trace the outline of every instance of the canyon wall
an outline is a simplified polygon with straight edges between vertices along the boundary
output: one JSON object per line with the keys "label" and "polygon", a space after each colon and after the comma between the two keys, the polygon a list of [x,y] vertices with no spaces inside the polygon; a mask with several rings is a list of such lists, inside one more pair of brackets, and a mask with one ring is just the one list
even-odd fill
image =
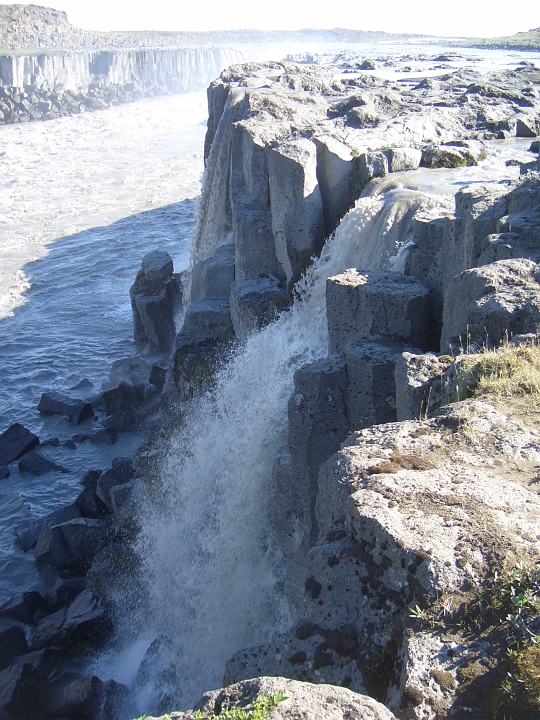
{"label": "canyon wall", "polygon": [[0,124],[23,122],[79,113],[88,110],[102,109],[114,104],[129,102],[143,97],[188,91],[202,88],[226,66],[241,59],[243,55],[241,51],[220,47],[198,48],[168,48],[136,50],[108,50],[76,52],[49,52],[38,54],[14,54],[0,56]]}

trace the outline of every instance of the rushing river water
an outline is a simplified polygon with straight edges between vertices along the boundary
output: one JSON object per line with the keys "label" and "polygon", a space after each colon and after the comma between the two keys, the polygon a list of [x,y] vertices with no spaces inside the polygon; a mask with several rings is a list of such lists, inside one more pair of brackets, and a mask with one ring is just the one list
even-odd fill
{"label": "rushing river water", "polygon": [[[43,439],[58,437],[61,443],[79,431],[60,418],[41,418],[36,409],[42,391],[52,388],[66,392],[83,378],[89,378],[97,392],[114,360],[134,354],[128,289],[146,252],[158,247],[172,254],[177,272],[188,265],[191,233],[195,225],[207,109],[205,92],[192,92],[47,122],[0,127],[0,432],[13,422],[22,422]],[[266,547],[263,564],[254,545],[249,567],[264,567],[259,579],[251,579],[245,567],[231,573],[222,559],[241,557],[241,543],[249,543],[253,528],[240,517],[249,501],[251,522],[265,497],[265,485],[248,497],[240,490],[228,498],[239,535],[230,542],[208,501],[223,502],[225,479],[234,477],[240,464],[245,477],[267,474],[283,435],[284,412],[294,367],[321,354],[324,344],[319,297],[317,313],[297,311],[282,327],[267,332],[266,340],[252,345],[221,379],[224,394],[218,403],[193,410],[192,425],[177,447],[199,448],[189,467],[171,462],[164,470],[165,483],[174,485],[178,471],[192,477],[184,496],[176,496],[166,514],[181,506],[189,508],[190,532],[196,537],[210,517],[219,531],[204,552],[215,553],[214,565],[196,568],[186,588],[197,591],[183,600],[186,616],[205,610],[185,636],[183,646],[201,644],[198,656],[187,651],[184,668],[192,662],[200,676],[191,678],[185,697],[197,695],[201,682],[215,682],[227,653],[288,619],[284,608],[262,606],[268,621],[257,627],[259,616],[242,625],[243,609],[251,596],[242,589],[251,584],[251,592],[259,598],[272,585],[273,549]],[[0,482],[0,601],[40,584],[31,553],[23,554],[14,542],[16,528],[23,520],[44,515],[75,498],[81,489],[77,482],[87,468],[108,466],[114,456],[131,455],[141,438],[127,432],[111,449],[84,443],[75,449],[48,447],[42,453],[72,471],[68,474],[50,473],[41,479],[18,472],[13,464],[10,477]],[[213,462],[195,435],[215,438],[214,452],[220,452],[228,440],[221,437],[224,406],[237,401],[235,394],[261,393],[260,382],[245,375],[247,367],[262,368],[265,363],[282,369],[279,391],[270,382],[266,407],[273,406],[274,427],[255,427],[262,414],[256,408],[246,417],[229,417],[227,433],[232,443],[249,419],[249,431],[226,461],[226,472],[215,486],[202,489],[195,480]],[[394,181],[431,194],[453,195],[462,185],[480,180],[516,179],[520,169],[504,164],[510,159],[527,160],[528,141],[491,142],[489,156],[479,167],[452,171],[425,171],[392,177]],[[148,623],[148,635],[131,645],[133,669],[153,636],[178,619],[177,612],[164,612],[163,600],[177,587],[166,559],[170,547],[157,545],[155,559],[163,555],[163,566],[152,568],[154,622]],[[231,614],[236,596],[209,598],[200,593],[203,574],[210,584],[217,575],[242,593],[233,623],[224,628],[214,609]],[[201,668],[212,647],[197,634],[202,622],[223,640],[212,667]],[[157,514],[142,542],[156,542],[164,518]],[[346,253],[331,264],[320,264],[320,274],[338,271],[347,261]],[[250,438],[262,431],[261,457],[252,459]],[[108,666],[118,679],[130,681],[130,672],[118,670],[125,657]],[[169,539],[181,545],[187,528],[177,523]],[[188,546],[175,559],[174,573],[190,561]],[[318,327],[312,333],[307,318]],[[271,354],[264,348],[267,341],[273,349]],[[512,63],[524,57],[514,53]],[[198,501],[203,510],[195,517]]]}
{"label": "rushing river water", "polygon": [[[0,128],[0,259],[0,334],[0,429],[19,421],[38,434],[41,440],[58,436],[61,443],[93,421],[75,429],[62,418],[44,418],[36,410],[41,393],[49,388],[65,391],[86,377],[98,388],[108,375],[111,361],[134,354],[129,289],[145,252],[160,247],[172,255],[176,271],[186,268],[203,163],[202,154],[207,111],[204,91],[143,101],[103,112],[70,117],[48,122],[8,126]],[[42,453],[72,471],[68,474],[50,473],[42,478],[18,474],[13,464],[10,477],[0,482],[1,521],[0,526],[0,602],[37,580],[31,552],[23,557],[14,545],[15,528],[24,518],[39,517],[74,499],[81,489],[77,482],[86,468],[107,466],[113,457],[132,454],[138,438],[122,434],[117,445],[107,449],[84,442],[76,450],[48,447]]]}

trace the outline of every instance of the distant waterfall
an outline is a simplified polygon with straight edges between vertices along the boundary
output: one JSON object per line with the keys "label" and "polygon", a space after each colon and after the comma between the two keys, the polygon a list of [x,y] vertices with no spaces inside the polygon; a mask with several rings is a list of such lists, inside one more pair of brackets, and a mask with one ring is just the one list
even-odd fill
{"label": "distant waterfall", "polygon": [[170,92],[181,92],[205,87],[229,65],[246,61],[246,56],[241,50],[222,47],[195,47],[160,49],[92,51],[82,52],[57,52],[53,54],[25,55],[8,55],[0,57],[0,84],[20,88],[32,86],[38,89],[53,89],[58,86],[73,92],[86,90],[96,75],[100,75],[106,85],[121,85],[132,82],[164,84]]}
{"label": "distant waterfall", "polygon": [[[176,678],[172,684],[180,693],[175,707],[189,707],[204,690],[221,686],[225,661],[237,650],[260,642],[291,624],[288,606],[279,584],[281,554],[269,522],[269,504],[272,493],[272,474],[276,457],[286,449],[288,400],[293,388],[293,374],[301,366],[326,355],[328,338],[325,304],[326,278],[353,266],[388,269],[407,239],[413,214],[421,208],[437,206],[437,200],[414,191],[394,190],[381,197],[360,199],[343,221],[298,286],[298,297],[291,310],[282,314],[278,321],[251,337],[218,374],[215,392],[192,403],[154,483],[141,513],[141,533],[138,550],[149,601],[143,611],[146,638],[164,634],[174,643],[176,656],[173,664]],[[153,701],[146,694],[141,711],[155,712],[164,674],[156,676]]]}

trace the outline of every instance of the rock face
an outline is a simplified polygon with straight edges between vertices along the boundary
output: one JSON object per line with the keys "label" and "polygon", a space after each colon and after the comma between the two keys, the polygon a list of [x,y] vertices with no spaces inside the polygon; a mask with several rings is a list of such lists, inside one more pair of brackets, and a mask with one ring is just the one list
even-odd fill
{"label": "rock face", "polygon": [[[477,658],[496,651],[491,638],[481,651],[463,632],[456,641],[464,647],[460,661],[445,661],[448,639],[415,627],[410,611],[422,613],[444,595],[457,608],[472,587],[480,587],[505,564],[538,563],[540,547],[535,525],[540,502],[530,485],[540,454],[538,426],[513,422],[511,401],[505,410],[479,401],[456,403],[429,417],[453,387],[455,367],[445,352],[459,335],[481,345],[487,335],[492,346],[510,335],[537,334],[540,207],[540,182],[534,173],[513,184],[468,185],[459,191],[452,205],[409,204],[406,227],[390,213],[374,220],[407,237],[397,258],[385,248],[355,247],[346,255],[350,268],[326,280],[328,355],[296,370],[288,408],[288,437],[275,462],[270,514],[283,557],[280,570],[295,626],[260,645],[239,651],[226,663],[225,684],[271,675],[347,688],[383,701],[399,718],[436,718],[459,712],[469,653]],[[260,326],[256,318],[267,290],[285,298],[328,236],[364,191],[365,202],[394,186],[384,176],[419,167],[457,167],[476,164],[486,155],[484,140],[534,131],[539,105],[535,73],[494,73],[481,79],[464,69],[409,88],[372,78],[337,79],[327,67],[302,68],[286,63],[253,63],[229,68],[208,90],[210,118],[204,152],[207,165],[195,251],[196,267],[192,304],[177,342],[173,374],[183,399],[203,384],[209,348],[230,321],[241,341]],[[354,210],[343,223],[363,243]],[[222,303],[219,323],[204,320],[213,308]],[[215,286],[203,279],[216,267]]]}
{"label": "rock face", "polygon": [[[371,427],[351,435],[341,450],[322,466],[315,509],[320,532],[318,543],[309,552],[303,611],[297,627],[267,644],[237,653],[227,664],[226,683],[260,675],[282,675],[317,683],[345,684],[355,691],[391,699],[390,707],[401,717],[426,717],[434,702],[427,684],[415,685],[421,694],[415,715],[406,714],[413,705],[413,696],[407,689],[411,675],[393,675],[381,658],[397,658],[399,648],[408,646],[408,608],[443,593],[458,599],[471,583],[481,583],[502,561],[536,563],[540,550],[535,528],[538,495],[526,485],[540,453],[537,429],[524,429],[493,407],[478,401],[468,401],[451,406],[433,420],[401,422]],[[455,431],[461,422],[470,429],[466,434]],[[435,645],[429,651],[435,658],[441,647]]]}

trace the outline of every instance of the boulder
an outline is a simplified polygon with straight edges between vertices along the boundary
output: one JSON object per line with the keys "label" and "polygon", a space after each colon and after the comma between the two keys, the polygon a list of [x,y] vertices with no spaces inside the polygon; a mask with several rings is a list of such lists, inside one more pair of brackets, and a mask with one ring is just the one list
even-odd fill
{"label": "boulder", "polygon": [[118,437],[116,432],[113,427],[106,427],[89,436],[88,440],[89,439],[92,444],[101,445],[114,445],[117,441]]}
{"label": "boulder", "polygon": [[538,136],[540,133],[540,122],[537,117],[528,116],[530,117],[521,116],[523,117],[518,118],[516,124],[516,137],[524,137],[529,138]]}
{"label": "boulder", "polygon": [[104,517],[108,512],[106,505],[103,502],[96,494],[97,482],[98,478],[96,477],[92,483],[88,483],[84,489],[76,499],[75,504],[81,516],[87,518],[99,519]]}
{"label": "boulder", "polygon": [[32,450],[32,451],[24,455],[18,464],[19,470],[25,472],[38,476],[44,475],[52,471],[56,471],[64,473],[69,473],[70,471],[44,457],[38,453]]}
{"label": "boulder", "polygon": [[197,345],[206,341],[229,337],[233,329],[228,301],[222,300],[199,300],[192,303],[186,313],[182,330],[177,336],[176,345],[177,349],[188,346]]}
{"label": "boulder", "polygon": [[425,419],[432,408],[442,404],[443,400],[447,398],[445,388],[445,374],[453,361],[447,356],[439,357],[433,353],[419,354],[404,351],[397,360],[395,367],[396,409],[397,421]]}
{"label": "boulder", "polygon": [[39,438],[21,424],[16,423],[12,425],[0,435],[0,466],[6,466],[26,453],[32,450],[39,445]]}
{"label": "boulder", "polygon": [[36,718],[41,717],[43,689],[41,680],[35,669],[29,663],[19,663],[0,671],[0,715],[8,720],[19,718]]}
{"label": "boulder", "polygon": [[461,347],[465,348],[471,342],[483,346],[496,347],[504,340],[516,334],[537,333],[540,329],[540,301],[539,266],[530,260],[520,259],[509,259],[466,271],[453,278],[446,289],[443,314],[443,327],[441,341],[441,351],[445,352],[452,343],[461,341]]}
{"label": "boulder", "polygon": [[193,269],[191,283],[191,301],[206,299],[221,300],[228,300],[230,292],[231,284],[235,278],[235,246],[231,244],[219,248],[214,256],[196,264]]}
{"label": "boulder", "polygon": [[34,615],[36,611],[45,608],[46,604],[44,599],[40,593],[36,591],[26,591],[18,594],[0,606],[0,617],[10,618],[19,622],[27,624],[32,624],[34,620]]}
{"label": "boulder", "polygon": [[84,571],[89,567],[95,554],[106,544],[107,536],[107,526],[99,519],[75,518],[76,519],[49,528],[42,532],[38,539],[34,552],[37,563],[46,563],[61,570]]}
{"label": "boulder", "polygon": [[[383,705],[370,697],[353,692],[344,687],[322,684],[314,685],[310,683],[291,680],[279,677],[260,677],[244,681],[220,690],[205,693],[195,707],[207,715],[220,714],[223,708],[229,711],[242,708],[252,708],[254,703],[263,693],[267,697],[272,697],[280,693],[285,698],[271,710],[271,716],[277,720],[294,720],[301,717],[313,720],[341,720],[345,718],[356,718],[364,720],[395,720],[395,716]],[[181,720],[189,714],[175,713],[171,717]]]}
{"label": "boulder", "polygon": [[9,666],[15,656],[23,655],[29,650],[24,629],[20,624],[12,619],[1,618],[0,621],[0,670],[3,670]]}
{"label": "boulder", "polygon": [[99,98],[95,97],[87,97],[83,102],[85,108],[89,111],[93,111],[107,109],[109,105]]}
{"label": "boulder", "polygon": [[330,353],[344,352],[349,342],[368,336],[374,333],[392,338],[397,342],[408,342],[422,349],[427,347],[431,314],[431,300],[429,288],[413,278],[397,273],[385,271],[367,271],[350,269],[339,275],[328,278],[326,290]]}
{"label": "boulder", "polygon": [[111,623],[100,601],[90,590],[86,589],[76,597],[69,607],[60,609],[55,613],[46,617],[38,623],[37,627],[32,637],[30,645],[32,649],[39,649],[47,646],[62,647],[68,647],[80,642],[95,642],[102,638],[111,628]]}
{"label": "boulder", "polygon": [[398,147],[396,148],[388,148],[383,151],[388,161],[388,172],[391,173],[410,171],[418,169],[420,165],[422,157],[422,151],[415,148],[407,147]]}
{"label": "boulder", "polygon": [[54,612],[71,604],[86,588],[86,582],[84,577],[74,577],[64,578],[58,577],[50,591],[46,594],[45,598],[50,612]]}
{"label": "boulder", "polygon": [[55,391],[50,391],[42,394],[40,401],[38,405],[38,409],[42,414],[47,415],[64,414],[74,425],[78,425],[86,420],[94,417],[94,412],[91,404],[81,400],[70,398]]}
{"label": "boulder", "polygon": [[29,549],[34,548],[41,533],[47,529],[76,518],[80,517],[80,512],[75,502],[58,509],[46,516],[38,519],[33,519],[25,521],[18,527],[16,533],[23,550],[25,551]]}
{"label": "boulder", "polygon": [[278,282],[272,278],[260,278],[256,279],[237,281],[232,283],[230,291],[230,306],[232,323],[236,337],[241,341],[245,341],[248,337],[276,319],[280,312],[289,307],[289,300],[285,291],[281,289]]}
{"label": "boulder", "polygon": [[127,473],[122,476],[112,469],[104,472],[97,481],[95,490],[96,496],[103,504],[109,513],[111,513],[115,510],[111,495],[112,489],[129,481],[130,478],[127,477]]}
{"label": "boulder", "polygon": [[95,676],[79,676],[71,677],[66,673],[67,677],[62,677],[54,682],[51,687],[52,695],[48,708],[51,716],[73,718],[77,720],[103,720],[117,716],[118,706],[121,701],[126,699],[128,691],[127,687],[112,680],[104,681]]}
{"label": "boulder", "polygon": [[160,251],[153,251],[143,257],[142,265],[130,290],[134,327],[134,340],[140,344],[148,344],[155,349],[161,352],[168,352],[173,345],[176,332],[176,318],[181,309],[182,301],[182,291],[177,278],[173,274],[173,261],[167,253]]}
{"label": "boulder", "polygon": [[477,165],[480,160],[486,158],[486,152],[484,144],[480,141],[466,140],[468,141],[454,141],[436,146],[429,146],[422,151],[421,165],[430,168],[452,168],[466,166]]}
{"label": "boulder", "polygon": [[385,176],[388,172],[388,159],[383,151],[377,151],[376,152],[362,153],[356,161],[358,163],[355,167],[356,173],[359,178],[361,188],[367,185],[372,179]]}
{"label": "boulder", "polygon": [[0,479],[4,479],[8,477],[9,475],[9,468],[5,465],[0,465]]}
{"label": "boulder", "polygon": [[166,251],[154,250],[143,256],[141,263],[141,268],[144,273],[145,278],[148,282],[163,281],[169,279],[173,272],[173,263],[172,259]]}

